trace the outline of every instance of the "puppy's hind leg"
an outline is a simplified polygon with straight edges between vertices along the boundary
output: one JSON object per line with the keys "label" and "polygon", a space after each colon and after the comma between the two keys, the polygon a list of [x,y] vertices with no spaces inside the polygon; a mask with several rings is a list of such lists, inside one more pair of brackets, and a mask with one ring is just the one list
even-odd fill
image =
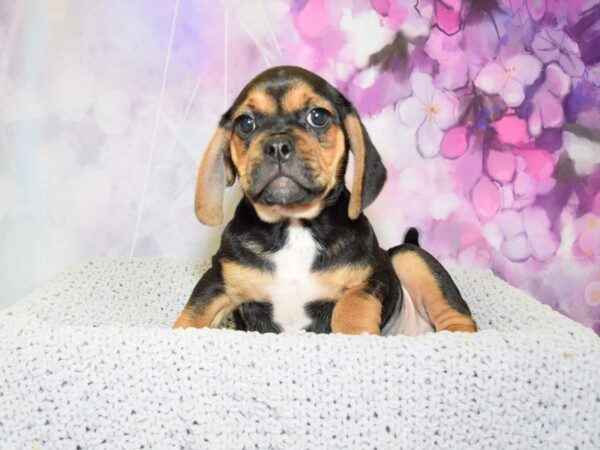
{"label": "puppy's hind leg", "polygon": [[475,332],[477,328],[467,305],[450,275],[436,259],[418,245],[418,234],[415,229],[410,229],[405,238],[405,243],[393,248],[388,251],[394,269],[402,285],[408,292],[417,309],[426,311],[428,318],[436,331],[450,331]]}

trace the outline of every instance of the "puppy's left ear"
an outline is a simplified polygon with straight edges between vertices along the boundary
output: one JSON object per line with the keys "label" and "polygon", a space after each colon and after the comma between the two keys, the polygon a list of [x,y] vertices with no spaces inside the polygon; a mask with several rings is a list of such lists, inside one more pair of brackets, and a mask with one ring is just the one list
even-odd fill
{"label": "puppy's left ear", "polygon": [[380,156],[373,144],[365,128],[356,111],[352,107],[352,111],[347,114],[343,120],[350,147],[354,157],[354,172],[349,206],[348,211],[348,216],[353,220],[357,218],[363,210],[373,202],[381,190],[386,180],[387,173]]}

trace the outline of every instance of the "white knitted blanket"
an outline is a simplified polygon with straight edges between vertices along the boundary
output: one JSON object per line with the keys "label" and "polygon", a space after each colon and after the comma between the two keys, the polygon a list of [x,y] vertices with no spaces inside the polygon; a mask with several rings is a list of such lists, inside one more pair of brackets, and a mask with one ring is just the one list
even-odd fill
{"label": "white knitted blanket", "polygon": [[489,271],[451,270],[482,331],[472,335],[446,332],[415,337],[391,337],[294,334],[264,335],[226,330],[173,330],[169,329],[205,266],[194,263],[162,259],[93,261],[74,268],[0,314],[0,449],[233,448],[329,449],[509,448],[598,448],[600,444],[600,339],[591,332],[494,277]]}

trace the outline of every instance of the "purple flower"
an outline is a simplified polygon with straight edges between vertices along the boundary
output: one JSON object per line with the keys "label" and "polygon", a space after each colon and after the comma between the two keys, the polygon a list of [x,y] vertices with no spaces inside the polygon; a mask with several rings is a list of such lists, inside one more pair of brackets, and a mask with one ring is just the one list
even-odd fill
{"label": "purple flower", "polygon": [[481,90],[489,94],[499,94],[508,106],[516,107],[520,105],[525,98],[524,90],[526,86],[531,85],[538,77],[541,71],[542,65],[538,59],[531,55],[525,54],[518,54],[504,60],[501,59],[497,62],[493,61],[486,64],[481,70],[475,79],[475,85]]}
{"label": "purple flower", "polygon": [[546,77],[544,83],[534,95],[531,102],[532,106],[532,110],[528,120],[529,131],[532,136],[537,137],[541,135],[543,128],[554,127],[554,128],[561,127],[564,122],[564,116],[562,104],[563,98],[569,93],[571,86],[571,79],[557,64],[553,63],[546,67],[545,74]]}
{"label": "purple flower", "polygon": [[398,112],[401,120],[409,127],[417,127],[417,148],[422,156],[429,158],[435,156],[439,153],[444,131],[456,123],[458,119],[458,101],[455,96],[435,87],[431,75],[415,71],[410,77],[413,96],[405,100],[399,105]]}
{"label": "purple flower", "polygon": [[562,67],[567,74],[577,77],[581,77],[585,70],[585,66],[580,57],[580,52],[577,43],[570,38],[564,30],[553,29],[549,28],[544,28],[534,36],[531,46],[533,51],[538,58],[545,63],[556,62]]}

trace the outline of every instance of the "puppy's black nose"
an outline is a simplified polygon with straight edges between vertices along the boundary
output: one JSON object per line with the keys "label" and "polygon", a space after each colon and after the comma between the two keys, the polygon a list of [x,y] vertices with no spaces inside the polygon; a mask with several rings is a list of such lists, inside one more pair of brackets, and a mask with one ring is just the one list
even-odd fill
{"label": "puppy's black nose", "polygon": [[266,142],[264,147],[265,155],[270,158],[274,162],[282,162],[288,160],[290,156],[294,150],[293,145],[290,139],[285,137],[273,137]]}

